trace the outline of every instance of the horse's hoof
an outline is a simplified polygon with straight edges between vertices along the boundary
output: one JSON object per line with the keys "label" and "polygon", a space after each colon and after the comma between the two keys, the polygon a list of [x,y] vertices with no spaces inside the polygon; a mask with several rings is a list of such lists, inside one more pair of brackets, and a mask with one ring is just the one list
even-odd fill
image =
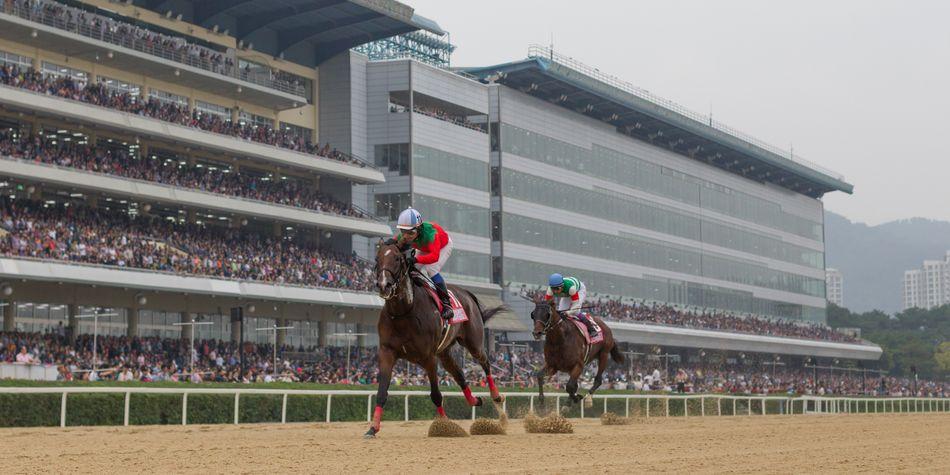
{"label": "horse's hoof", "polygon": [[375,439],[378,432],[378,429],[374,428],[375,427],[370,427],[366,433],[364,435],[364,439]]}
{"label": "horse's hoof", "polygon": [[501,403],[504,402],[505,398],[504,395],[500,394],[498,394],[497,398],[493,398],[493,401],[497,403]]}
{"label": "horse's hoof", "polygon": [[477,396],[479,397],[475,397],[475,404],[472,405],[476,407],[484,405],[483,404],[483,400],[481,396]]}
{"label": "horse's hoof", "polygon": [[592,396],[589,394],[583,398],[583,400],[585,408],[591,408],[593,405],[593,401]]}

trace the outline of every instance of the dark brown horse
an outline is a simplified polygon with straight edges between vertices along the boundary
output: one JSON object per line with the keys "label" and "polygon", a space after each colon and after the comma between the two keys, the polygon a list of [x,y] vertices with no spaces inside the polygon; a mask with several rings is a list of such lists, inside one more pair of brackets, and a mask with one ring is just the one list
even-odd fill
{"label": "dark brown horse", "polygon": [[600,327],[604,337],[602,342],[588,346],[586,341],[574,324],[561,312],[557,310],[555,301],[537,303],[531,314],[534,325],[533,336],[537,339],[545,337],[544,350],[545,364],[537,373],[540,401],[544,398],[543,387],[545,379],[560,371],[569,374],[570,378],[566,388],[572,402],[578,402],[583,398],[577,394],[579,378],[588,362],[596,360],[598,364],[597,372],[588,395],[592,396],[602,383],[602,375],[608,364],[608,359],[612,358],[615,363],[622,363],[624,359],[613,337],[610,328],[599,318],[590,316]]}
{"label": "dark brown horse", "polygon": [[[442,319],[434,302],[425,289],[413,283],[407,261],[406,246],[380,242],[376,257],[376,275],[379,294],[385,301],[378,323],[378,360],[379,368],[377,402],[372,423],[365,436],[373,437],[379,432],[383,410],[386,403],[394,365],[400,358],[419,365],[426,371],[430,384],[430,396],[440,416],[446,417],[442,404],[443,400],[437,374],[437,359],[462,389],[469,405],[478,406],[482,404],[481,398],[473,396],[461,369],[451,355],[450,350],[456,343],[461,344],[483,368],[494,402],[501,402],[502,398],[493,379],[488,358],[483,346],[484,322],[506,307],[482,309],[476,297],[471,293],[456,286],[448,286],[464,308],[469,318],[468,322],[454,325],[448,328],[449,335],[443,335]],[[443,348],[438,348],[444,340]]]}

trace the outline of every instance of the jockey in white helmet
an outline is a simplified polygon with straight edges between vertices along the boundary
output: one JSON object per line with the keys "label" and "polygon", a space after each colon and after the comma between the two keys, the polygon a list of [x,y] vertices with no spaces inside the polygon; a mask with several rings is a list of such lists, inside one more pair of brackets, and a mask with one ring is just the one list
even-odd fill
{"label": "jockey in white helmet", "polygon": [[440,225],[434,222],[423,221],[420,212],[410,207],[400,213],[397,222],[397,227],[401,232],[395,239],[401,243],[408,243],[420,253],[416,256],[410,258],[409,264],[416,267],[420,272],[424,272],[436,285],[442,306],[441,317],[448,320],[453,314],[446,284],[440,272],[451,255],[453,248],[452,240]]}

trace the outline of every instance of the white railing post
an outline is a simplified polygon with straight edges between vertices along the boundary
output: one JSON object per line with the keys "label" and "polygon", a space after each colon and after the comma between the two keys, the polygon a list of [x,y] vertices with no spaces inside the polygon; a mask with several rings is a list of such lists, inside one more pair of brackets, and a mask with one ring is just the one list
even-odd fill
{"label": "white railing post", "polygon": [[605,396],[603,399],[603,413],[606,413],[607,411],[607,399]]}
{"label": "white railing post", "polygon": [[505,397],[504,398],[502,404],[502,412],[505,414],[507,414],[507,400],[508,400],[507,396]]}
{"label": "white railing post", "polygon": [[556,413],[559,414],[560,414],[560,395],[556,396]]}
{"label": "white railing post", "polygon": [[733,416],[737,416],[737,406],[736,399],[734,396],[732,399],[732,407],[733,411],[732,414]]}
{"label": "white railing post", "polygon": [[704,417],[705,415],[705,396],[701,395],[700,397],[701,407],[701,416]]}
{"label": "white railing post", "polygon": [[288,397],[288,393],[284,392],[282,399],[281,418],[281,422],[282,424],[286,423],[286,413]]}
{"label": "white railing post", "polygon": [[533,413],[534,411],[534,398],[533,394],[529,396],[529,412]]}
{"label": "white railing post", "polygon": [[684,397],[680,399],[683,401],[684,405],[684,417],[688,417],[688,400],[684,395]]}
{"label": "white railing post", "polygon": [[68,393],[64,391],[62,394],[61,399],[60,423],[60,427],[66,427],[66,417],[67,395]]}
{"label": "white railing post", "polygon": [[332,394],[328,394],[327,397],[327,406],[326,411],[325,420],[328,424],[331,420],[331,416],[332,398]]}
{"label": "white railing post", "polygon": [[668,417],[669,417],[669,404],[670,400],[668,395],[667,397],[664,398],[665,404],[665,416]]}
{"label": "white railing post", "polygon": [[646,416],[646,418],[649,418],[650,416],[650,398],[648,395],[646,399],[646,405],[645,403],[646,408],[645,412]]}
{"label": "white railing post", "polygon": [[182,399],[182,425],[186,425],[187,423],[187,411],[188,393],[184,391]]}
{"label": "white railing post", "polygon": [[761,403],[762,415],[766,415],[766,409],[767,399],[763,397],[761,401]]}
{"label": "white railing post", "polygon": [[471,419],[474,421],[476,418],[476,406],[472,406],[471,409]]}
{"label": "white railing post", "polygon": [[129,423],[130,401],[131,392],[126,392],[124,402],[124,412],[123,425],[128,427]]}
{"label": "white railing post", "polygon": [[233,423],[238,425],[239,421],[239,398],[240,394],[239,392],[235,392],[234,397],[234,406]]}
{"label": "white railing post", "polygon": [[748,414],[746,414],[750,416],[752,415],[752,411],[751,406],[752,398],[750,397],[751,398],[747,398],[747,410]]}
{"label": "white railing post", "polygon": [[370,394],[371,395],[367,395],[367,422],[371,422],[372,404],[372,395]]}
{"label": "white railing post", "polygon": [[585,410],[585,408],[584,410],[586,404],[582,401],[580,404],[580,418],[582,419],[584,418]]}
{"label": "white railing post", "polygon": [[629,410],[630,406],[629,401],[630,403],[630,397],[628,396],[629,397],[625,397],[625,417],[628,417],[629,419],[630,412]]}
{"label": "white railing post", "polygon": [[405,421],[409,421],[409,396],[408,393],[405,397],[404,402],[404,419]]}
{"label": "white railing post", "polygon": [[717,416],[722,416],[721,411],[721,397],[717,398]]}

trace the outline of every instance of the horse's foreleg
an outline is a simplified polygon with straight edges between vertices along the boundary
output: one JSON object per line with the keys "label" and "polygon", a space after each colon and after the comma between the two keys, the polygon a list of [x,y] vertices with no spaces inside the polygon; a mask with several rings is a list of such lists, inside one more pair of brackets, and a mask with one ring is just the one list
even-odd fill
{"label": "horse's foreleg", "polygon": [[374,437],[379,431],[381,427],[381,420],[383,413],[383,409],[388,398],[388,390],[391,383],[392,371],[396,358],[394,353],[390,348],[380,345],[378,351],[378,362],[379,366],[378,381],[377,401],[371,425],[365,435],[367,437]]}
{"label": "horse's foreleg", "polygon": [[482,402],[481,398],[473,396],[469,387],[465,379],[463,371],[452,357],[449,351],[446,351],[438,355],[443,366],[449,373],[460,387],[465,396],[467,403],[471,406],[480,406]]}
{"label": "horse's foreleg", "polygon": [[440,390],[438,382],[437,365],[435,358],[431,358],[422,365],[427,374],[430,384],[430,398],[436,407],[437,412],[440,417],[447,418],[447,416],[443,407],[443,396]]}
{"label": "horse's foreleg", "polygon": [[579,379],[583,369],[583,365],[576,365],[569,373],[569,380],[566,387],[569,397],[572,402],[577,402],[582,398],[577,393],[579,385]]}

